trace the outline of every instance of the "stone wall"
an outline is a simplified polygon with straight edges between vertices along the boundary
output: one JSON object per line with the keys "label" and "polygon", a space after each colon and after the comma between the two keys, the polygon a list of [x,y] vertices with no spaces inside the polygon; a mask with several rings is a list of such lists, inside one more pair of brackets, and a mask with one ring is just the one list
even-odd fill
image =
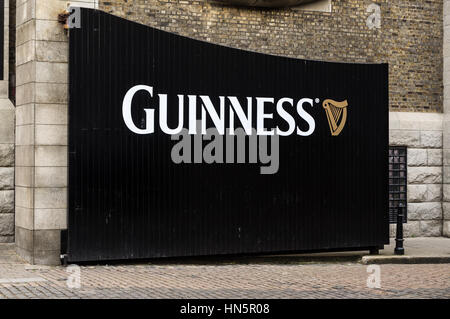
{"label": "stone wall", "polygon": [[[443,114],[432,114],[401,112],[390,112],[390,145],[407,146],[407,178],[408,222],[405,226],[405,237],[418,237],[441,236],[443,214],[441,201],[442,197],[442,186],[443,176],[442,172],[443,156],[442,150],[443,140]],[[391,225],[391,237],[395,234],[395,225]]]}
{"label": "stone wall", "polygon": [[[442,112],[442,0],[376,0],[332,0],[331,12],[297,10],[296,8],[276,9],[243,8],[229,7],[207,0],[99,0],[99,8],[119,16],[161,29],[194,38],[237,48],[278,55],[320,60],[358,62],[389,62],[390,108],[394,111],[401,110]],[[373,3],[381,4],[381,29],[369,29],[366,22],[370,14],[366,12],[368,6]]]}
{"label": "stone wall", "polygon": [[4,52],[3,71],[3,78],[0,82],[0,243],[9,242],[14,242],[14,133],[15,111],[13,106],[8,97],[8,87],[9,67],[8,63],[9,31],[8,27],[9,17],[9,1],[5,1],[4,19],[5,23],[3,48]]}
{"label": "stone wall", "polygon": [[0,243],[5,243],[14,242],[14,142],[14,110],[8,106],[7,109],[0,99]]}
{"label": "stone wall", "polygon": [[444,68],[443,72],[444,92],[444,109],[443,107],[444,115],[443,149],[444,158],[443,175],[443,215],[444,219],[443,224],[443,235],[449,237],[450,237],[450,0],[444,0],[444,41],[443,50]]}
{"label": "stone wall", "polygon": [[[61,24],[58,23],[58,14],[66,9],[68,1],[62,0],[17,0],[16,15],[16,175],[15,185],[16,195],[15,209],[16,217],[15,221],[16,249],[23,258],[32,264],[59,264],[61,229],[67,228],[67,112],[68,90],[68,38]],[[93,6],[94,0],[74,1],[75,5],[88,5]]]}

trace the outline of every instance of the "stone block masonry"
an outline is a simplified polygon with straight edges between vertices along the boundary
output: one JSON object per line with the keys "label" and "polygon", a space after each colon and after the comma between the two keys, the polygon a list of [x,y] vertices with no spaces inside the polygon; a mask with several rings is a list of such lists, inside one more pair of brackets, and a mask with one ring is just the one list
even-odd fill
{"label": "stone block masonry", "polygon": [[444,0],[443,21],[444,19],[443,54],[444,66],[443,70],[444,96],[443,106],[444,118],[443,145],[443,208],[444,212],[443,217],[443,235],[449,237],[450,237],[450,90],[449,92],[450,86],[450,0]]}
{"label": "stone block masonry", "polygon": [[[404,227],[406,237],[427,237],[442,236],[443,216],[442,204],[443,160],[442,146],[443,142],[443,114],[432,114],[401,112],[390,112],[390,145],[407,146],[407,180],[408,222]],[[395,236],[395,225],[391,225],[391,236]]]}
{"label": "stone block masonry", "polygon": [[[68,74],[68,38],[61,24],[58,23],[58,14],[67,8],[69,1],[57,0],[18,0],[16,11],[16,159],[15,186],[16,195],[15,208],[15,222],[16,250],[22,258],[33,264],[60,264],[60,237],[61,229],[66,229],[67,205],[67,130]],[[93,8],[96,0],[71,1],[74,6],[87,6]]]}
{"label": "stone block masonry", "polygon": [[9,67],[9,30],[8,26],[9,20],[9,1],[4,1],[4,20],[5,24],[4,33],[4,41],[2,49],[4,50],[3,72],[3,76],[0,80],[0,243],[5,243],[14,242],[14,171],[15,157],[14,152],[15,130],[14,124],[15,122],[15,110],[13,105],[9,99],[8,89]]}

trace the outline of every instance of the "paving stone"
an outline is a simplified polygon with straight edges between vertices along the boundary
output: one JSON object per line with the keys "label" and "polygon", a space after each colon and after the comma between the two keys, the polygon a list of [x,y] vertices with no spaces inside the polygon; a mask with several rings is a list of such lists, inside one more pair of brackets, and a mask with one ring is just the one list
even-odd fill
{"label": "paving stone", "polygon": [[[222,262],[217,258],[208,263],[204,261],[196,264],[168,263],[81,266],[80,268],[67,268],[62,266],[36,267],[27,268],[25,264],[15,263],[0,264],[0,279],[16,279],[17,282],[0,283],[0,298],[41,298],[74,299],[78,298],[95,299],[130,298],[203,298],[274,298],[278,299],[299,298],[381,298],[389,299],[404,298],[450,298],[450,281],[448,264],[392,264],[380,265],[381,287],[377,289],[367,288],[367,280],[370,273],[366,265],[351,262],[343,263],[268,263],[234,263]],[[68,288],[68,277],[76,273],[72,269],[79,269],[80,288]]]}

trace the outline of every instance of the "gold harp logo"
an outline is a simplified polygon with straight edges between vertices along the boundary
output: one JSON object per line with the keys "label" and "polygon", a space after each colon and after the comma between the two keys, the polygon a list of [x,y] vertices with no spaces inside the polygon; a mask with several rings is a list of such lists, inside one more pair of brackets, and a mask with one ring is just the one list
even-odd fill
{"label": "gold harp logo", "polygon": [[329,99],[325,99],[323,103],[323,108],[325,109],[330,129],[332,136],[338,136],[341,132],[345,125],[347,117],[347,108],[348,104],[347,100],[340,102]]}

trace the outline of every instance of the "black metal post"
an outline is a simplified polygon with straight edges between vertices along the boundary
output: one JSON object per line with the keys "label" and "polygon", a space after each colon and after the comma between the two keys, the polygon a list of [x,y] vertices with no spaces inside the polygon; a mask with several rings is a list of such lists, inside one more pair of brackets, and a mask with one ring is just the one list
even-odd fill
{"label": "black metal post", "polygon": [[404,255],[404,251],[403,242],[404,242],[403,235],[403,224],[404,208],[404,204],[400,202],[397,212],[397,218],[396,239],[396,246],[394,251],[396,255]]}

